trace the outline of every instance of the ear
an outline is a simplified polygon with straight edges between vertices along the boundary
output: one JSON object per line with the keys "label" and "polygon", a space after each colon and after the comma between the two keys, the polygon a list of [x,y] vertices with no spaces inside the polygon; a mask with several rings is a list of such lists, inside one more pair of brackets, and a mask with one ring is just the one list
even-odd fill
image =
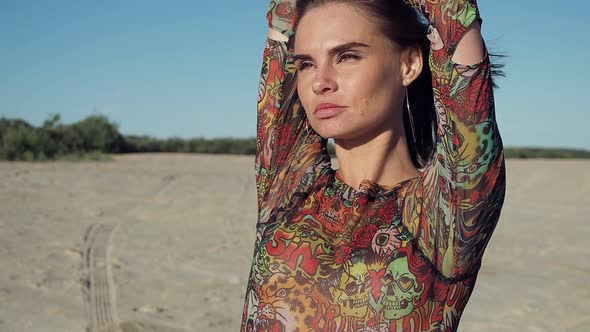
{"label": "ear", "polygon": [[407,48],[403,50],[400,58],[401,66],[402,84],[407,87],[417,78],[418,78],[423,68],[423,53],[420,48],[415,47]]}

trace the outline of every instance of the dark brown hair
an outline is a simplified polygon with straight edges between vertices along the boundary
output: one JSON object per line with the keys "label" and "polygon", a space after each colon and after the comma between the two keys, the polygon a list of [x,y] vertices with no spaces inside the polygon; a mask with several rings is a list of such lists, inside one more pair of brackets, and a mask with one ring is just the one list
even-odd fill
{"label": "dark brown hair", "polygon": [[[402,0],[297,0],[296,5],[297,16],[300,20],[309,10],[331,3],[344,3],[361,10],[375,19],[378,26],[384,35],[401,47],[414,47],[423,51],[423,68],[420,76],[408,86],[408,93],[412,119],[409,118],[408,112],[404,111],[403,116],[404,128],[410,154],[414,165],[418,168],[424,167],[434,154],[435,142],[436,116],[433,95],[431,72],[428,64],[429,48],[430,42],[427,37],[428,24],[420,13]],[[414,125],[415,140],[412,133],[411,120]],[[405,101],[403,106],[407,107]]]}

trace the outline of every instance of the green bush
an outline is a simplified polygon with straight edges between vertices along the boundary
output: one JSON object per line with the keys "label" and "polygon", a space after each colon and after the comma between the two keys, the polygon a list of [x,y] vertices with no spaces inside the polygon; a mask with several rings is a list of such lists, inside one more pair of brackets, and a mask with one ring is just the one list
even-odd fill
{"label": "green bush", "polygon": [[0,159],[11,160],[41,160],[54,159],[59,156],[90,153],[96,151],[103,153],[117,153],[121,146],[122,138],[118,131],[117,125],[109,121],[104,115],[93,115],[71,125],[64,125],[60,123],[60,116],[55,114],[49,116],[38,129],[21,120],[15,120],[0,118]]}
{"label": "green bush", "polygon": [[587,151],[579,149],[553,148],[538,148],[516,147],[511,148],[505,148],[505,154],[506,158],[519,158],[523,159],[532,158],[573,158],[577,159],[586,158],[590,158],[590,151]]}
{"label": "green bush", "polygon": [[35,156],[40,149],[38,134],[35,129],[24,126],[19,126],[14,128],[9,128],[4,131],[2,135],[2,148],[0,154],[3,159],[12,160],[30,160],[35,159]]}
{"label": "green bush", "polygon": [[116,124],[112,123],[103,115],[92,115],[72,125],[72,129],[78,137],[81,142],[82,146],[81,150],[86,152],[93,151],[99,151],[109,153],[115,153],[119,151],[119,138],[118,127]]}
{"label": "green bush", "polygon": [[[213,139],[197,138],[185,139],[177,137],[162,139],[146,136],[129,135],[125,137],[118,132],[118,125],[103,115],[91,115],[80,121],[68,125],[62,124],[60,114],[50,114],[40,127],[36,128],[21,119],[12,119],[0,118],[0,160],[51,160],[57,158],[71,160],[102,160],[109,159],[108,155],[114,153],[178,152],[189,153],[236,154],[253,155],[256,151],[256,138],[221,138]],[[505,149],[506,158],[590,158],[590,151],[571,149],[551,149],[517,147]],[[333,141],[329,140],[328,151],[331,156],[336,156]]]}

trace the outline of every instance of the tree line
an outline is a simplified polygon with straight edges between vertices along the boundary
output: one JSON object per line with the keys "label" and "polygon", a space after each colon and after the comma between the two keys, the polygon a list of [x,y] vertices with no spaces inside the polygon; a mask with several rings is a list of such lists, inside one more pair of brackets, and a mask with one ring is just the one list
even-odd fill
{"label": "tree line", "polygon": [[111,121],[104,115],[92,115],[72,124],[62,124],[60,114],[51,114],[40,127],[35,127],[21,119],[14,119],[0,118],[0,160],[49,160],[76,157],[83,158],[87,155],[150,152],[169,152],[235,154],[255,154],[256,142],[255,138],[246,139],[228,138],[211,139],[199,138],[185,139],[177,138],[159,139],[148,136],[124,135],[119,132],[117,124]]}
{"label": "tree line", "polygon": [[[33,126],[21,119],[11,119],[0,117],[0,160],[24,160],[31,161],[36,160],[73,159],[84,159],[88,156],[97,156],[122,153],[174,152],[193,153],[236,154],[253,155],[256,151],[256,138],[219,138],[215,139],[195,138],[190,139],[174,138],[160,139],[148,136],[124,135],[119,132],[118,125],[103,115],[92,115],[72,124],[62,124],[60,114],[52,114],[38,127]],[[554,148],[555,149],[522,147],[520,148],[505,148],[505,154],[507,158],[590,158],[590,151],[576,149]],[[334,146],[330,145],[328,151],[334,156]]]}

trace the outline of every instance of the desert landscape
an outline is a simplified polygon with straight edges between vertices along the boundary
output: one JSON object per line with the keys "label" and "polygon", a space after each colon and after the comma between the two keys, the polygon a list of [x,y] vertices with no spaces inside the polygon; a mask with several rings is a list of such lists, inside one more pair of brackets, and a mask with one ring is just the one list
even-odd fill
{"label": "desert landscape", "polygon": [[[92,330],[130,332],[238,331],[254,240],[256,205],[253,156],[179,154],[134,154],[114,156],[112,161],[88,162],[0,162],[0,332],[59,332]],[[486,252],[476,288],[459,324],[459,331],[590,331],[590,160],[525,160],[509,159],[507,163],[508,190],[502,216]]]}

